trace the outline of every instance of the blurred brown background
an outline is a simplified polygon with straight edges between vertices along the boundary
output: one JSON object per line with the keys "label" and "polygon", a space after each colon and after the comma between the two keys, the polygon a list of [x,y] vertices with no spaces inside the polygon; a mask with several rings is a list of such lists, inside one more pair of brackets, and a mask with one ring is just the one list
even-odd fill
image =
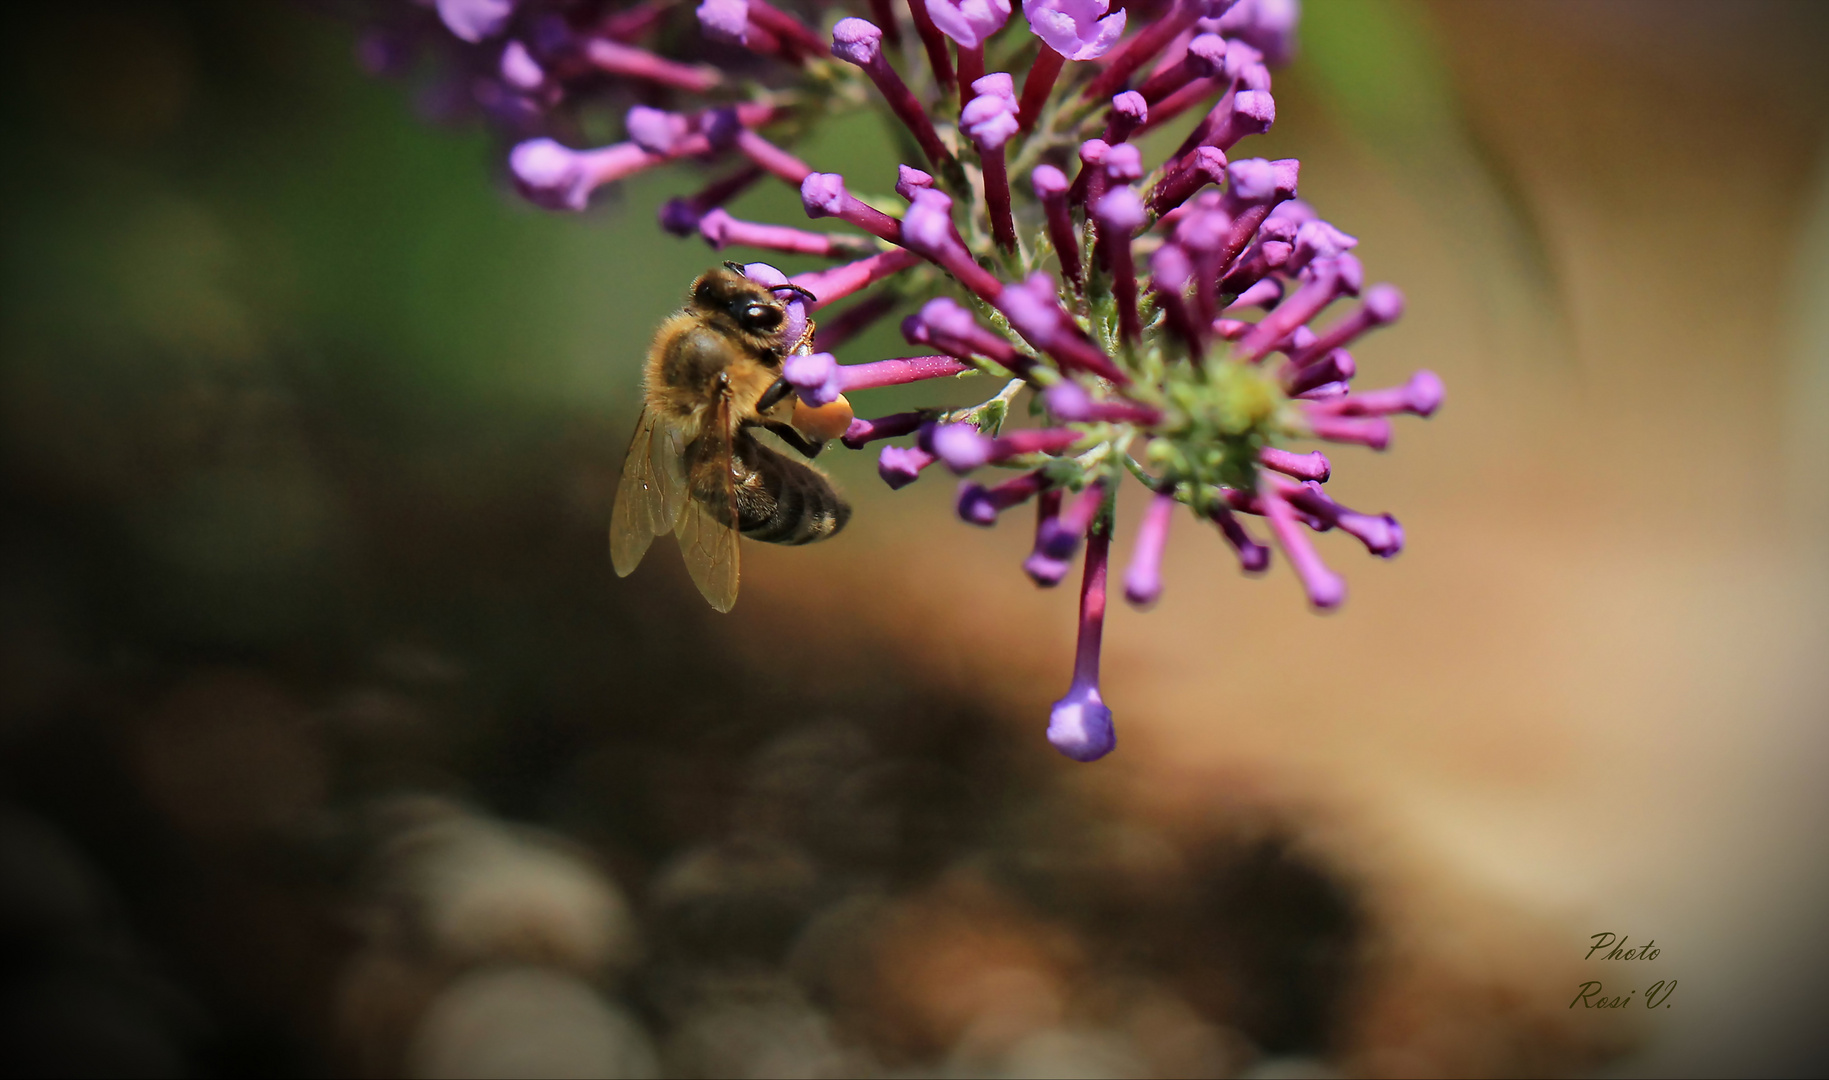
{"label": "blurred brown background", "polygon": [[[669,551],[616,581],[602,539],[647,333],[712,254],[654,231],[653,208],[683,181],[645,176],[583,219],[537,214],[501,192],[498,146],[422,90],[361,75],[347,24],[288,5],[73,4],[13,17],[4,69],[3,522],[0,526],[0,1052],[14,1071],[139,1074],[416,1075],[1814,1075],[1826,1060],[1813,989],[1824,962],[1825,678],[1829,463],[1829,21],[1816,4],[1309,1],[1300,60],[1277,78],[1279,124],[1258,152],[1303,158],[1303,196],[1359,238],[1368,273],[1406,289],[1410,314],[1361,351],[1372,384],[1431,366],[1449,385],[1448,405],[1382,454],[1335,455],[1339,498],[1404,520],[1410,549],[1388,565],[1323,545],[1353,590],[1341,613],[1311,616],[1286,573],[1243,581],[1214,538],[1177,525],[1159,608],[1110,620],[1105,680],[1121,750],[1093,767],[1059,760],[1039,734],[1070,669],[1073,595],[1033,590],[1018,571],[1025,529],[970,530],[949,518],[950,485],[933,477],[891,495],[862,454],[831,462],[859,509],[841,541],[797,552],[747,545],[744,600],[729,618],[705,610]],[[1670,1009],[1595,1015],[1565,1007],[1584,978],[1621,992],[1676,978]],[[879,168],[881,137],[851,124],[804,148],[818,168]],[[1659,944],[1655,962],[1582,960],[1598,931]],[[797,214],[791,192],[758,191],[744,216]],[[847,361],[900,351],[889,328],[847,347]]]}

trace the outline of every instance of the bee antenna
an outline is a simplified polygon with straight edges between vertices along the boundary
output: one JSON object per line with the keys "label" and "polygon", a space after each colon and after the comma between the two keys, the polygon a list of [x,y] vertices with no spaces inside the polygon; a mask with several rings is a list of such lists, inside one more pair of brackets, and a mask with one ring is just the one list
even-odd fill
{"label": "bee antenna", "polygon": [[790,283],[784,283],[779,285],[771,286],[769,290],[774,291],[788,290],[802,297],[810,304],[817,304],[817,297],[809,290],[801,286]]}
{"label": "bee antenna", "polygon": [[733,261],[725,260],[723,266],[740,276],[747,277],[743,265]]}

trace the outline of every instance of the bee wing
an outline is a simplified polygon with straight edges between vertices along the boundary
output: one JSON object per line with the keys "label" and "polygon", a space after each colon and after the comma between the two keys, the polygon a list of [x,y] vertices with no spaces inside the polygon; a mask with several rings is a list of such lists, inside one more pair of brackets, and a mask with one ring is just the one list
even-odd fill
{"label": "bee wing", "polygon": [[[694,450],[696,468],[690,480],[694,496],[685,500],[675,532],[689,573],[710,605],[719,612],[729,612],[737,599],[740,570],[739,534],[733,526],[738,519],[735,478],[731,468],[732,447],[728,419],[728,392],[721,395],[698,439],[708,440]],[[711,508],[714,504],[724,512],[721,521]]]}
{"label": "bee wing", "polygon": [[618,576],[626,576],[637,567],[655,535],[672,531],[686,498],[683,459],[683,434],[674,426],[668,423],[652,408],[644,409],[627,454],[615,498],[610,531],[612,564]]}

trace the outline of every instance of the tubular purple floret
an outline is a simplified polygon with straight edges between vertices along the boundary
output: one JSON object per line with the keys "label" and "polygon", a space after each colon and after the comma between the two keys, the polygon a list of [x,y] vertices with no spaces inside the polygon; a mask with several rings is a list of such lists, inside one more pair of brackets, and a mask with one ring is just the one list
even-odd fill
{"label": "tubular purple floret", "polygon": [[1239,342],[1241,356],[1253,361],[1259,360],[1273,349],[1285,337],[1311,320],[1335,300],[1352,292],[1352,275],[1346,272],[1345,260],[1352,259],[1350,254],[1310,265],[1310,277],[1296,293],[1286,299],[1247,333]]}
{"label": "tubular purple floret", "polygon": [[1025,79],[1019,104],[1018,121],[1020,130],[1027,133],[1032,131],[1063,67],[1065,58],[1056,50],[1044,42]]}
{"label": "tubular purple floret", "polygon": [[928,0],[908,0],[911,17],[937,82],[943,90],[951,90],[956,84],[956,76],[946,46],[946,39],[932,19],[928,9]]}
{"label": "tubular purple floret", "polygon": [[784,42],[790,43],[796,53],[808,56],[817,56],[826,50],[827,46],[823,38],[796,17],[775,7],[764,0],[747,0],[749,17],[753,23],[762,26]]}
{"label": "tubular purple floret", "polygon": [[1081,167],[1075,177],[1068,195],[1069,202],[1075,205],[1083,205],[1096,186],[1102,185],[1105,177],[1101,164],[1111,147],[1104,139],[1090,139],[1081,144],[1078,151]]}
{"label": "tubular purple floret", "polygon": [[1064,577],[1069,564],[1067,560],[1050,555],[1044,548],[1044,538],[1057,518],[1065,495],[1059,487],[1048,487],[1041,492],[1037,500],[1037,511],[1034,543],[1030,554],[1023,563],[1024,571],[1038,587],[1049,588],[1058,584]]}
{"label": "tubular purple floret", "polygon": [[852,365],[840,365],[829,352],[787,356],[782,365],[782,376],[808,405],[818,407],[829,403],[845,392],[878,388],[958,375],[974,369],[949,356],[931,356],[892,358]]}
{"label": "tubular purple floret", "polygon": [[1147,125],[1149,117],[1148,103],[1143,94],[1133,91],[1126,91],[1113,96],[1111,111],[1104,137],[1105,141],[1114,145],[1126,142],[1133,134]]}
{"label": "tubular purple floret", "polygon": [[1360,306],[1352,313],[1331,327],[1300,353],[1291,356],[1291,361],[1299,366],[1313,363],[1316,357],[1351,343],[1370,330],[1390,324],[1402,316],[1404,305],[1403,293],[1394,287],[1381,284],[1368,289]]}
{"label": "tubular purple floret", "polygon": [[1241,568],[1245,573],[1258,574],[1266,570],[1270,563],[1270,549],[1254,540],[1227,506],[1216,504],[1209,511],[1209,516],[1220,530],[1223,537],[1239,559]]}
{"label": "tubular purple floret", "polygon": [[593,67],[608,74],[643,80],[692,93],[706,93],[722,84],[722,75],[714,68],[701,65],[689,65],[661,57],[644,49],[599,36],[586,39],[581,50],[582,57]]}
{"label": "tubular purple floret", "polygon": [[930,162],[937,165],[951,157],[919,99],[912,93],[882,53],[881,44],[883,29],[865,19],[847,18],[839,21],[833,29],[832,55],[860,67],[873,82],[891,109],[913,135]]}
{"label": "tubular purple floret", "polygon": [[[1274,308],[1284,296],[1284,286],[1282,281],[1275,277],[1263,276],[1240,291],[1226,309],[1250,307]],[[1289,245],[1271,241],[1261,246],[1269,248],[1273,243],[1286,250]]]}
{"label": "tubular purple floret", "polygon": [[1398,413],[1410,413],[1428,418],[1439,406],[1444,396],[1444,388],[1438,376],[1425,368],[1414,373],[1408,382],[1402,386],[1361,392],[1307,407],[1312,415],[1330,415],[1340,417],[1380,417]]}
{"label": "tubular purple floret", "polygon": [[1204,81],[1222,73],[1227,46],[1223,38],[1210,32],[1197,35],[1190,40],[1182,58],[1175,63],[1152,74],[1138,90],[1152,106],[1196,81]]}
{"label": "tubular purple floret", "polygon": [[821,321],[816,328],[814,346],[817,351],[832,351],[866,329],[895,308],[900,297],[894,288],[885,288],[855,303],[833,318]]}
{"label": "tubular purple floret", "polygon": [[705,214],[727,202],[746,189],[764,174],[760,168],[750,165],[729,176],[712,182],[691,197],[670,199],[659,211],[660,223],[666,231],[678,236],[689,236],[698,231],[698,224]]}
{"label": "tubular purple floret", "polygon": [[934,188],[934,179],[930,174],[902,163],[898,168],[898,178],[894,189],[899,196],[912,202],[915,191]]}
{"label": "tubular purple floret", "polygon": [[956,473],[963,474],[985,465],[1028,454],[1038,453],[1051,454],[1068,448],[1085,438],[1082,432],[1066,428],[1020,429],[993,438],[985,436],[970,423],[936,424],[926,436],[931,450]]}
{"label": "tubular purple floret", "polygon": [[836,217],[890,243],[900,243],[902,231],[900,222],[863,202],[848,192],[841,174],[812,172],[801,182],[800,189],[803,206],[808,218]]}
{"label": "tubular purple floret", "polygon": [[745,221],[734,218],[721,208],[710,211],[699,220],[699,231],[716,251],[734,245],[791,253],[831,257],[836,256],[857,255],[870,250],[871,245],[864,238],[839,234],[814,233],[785,226]]}
{"label": "tubular purple floret", "polygon": [[1324,454],[1318,451],[1300,454],[1265,446],[1258,451],[1258,461],[1266,467],[1303,481],[1326,482],[1331,474],[1331,464]]}
{"label": "tubular purple floret", "polygon": [[750,18],[748,0],[702,0],[695,12],[703,33],[712,40],[733,44],[749,45]]}
{"label": "tubular purple floret", "polygon": [[1203,325],[1188,308],[1183,296],[1192,273],[1192,265],[1185,251],[1178,245],[1171,242],[1160,246],[1151,258],[1152,288],[1156,295],[1158,305],[1164,312],[1169,326],[1180,338],[1198,363],[1204,356],[1206,334],[1202,330]]}
{"label": "tubular purple floret", "polygon": [[1345,396],[1350,392],[1350,385],[1343,381],[1336,381],[1321,384],[1310,389],[1298,392],[1292,395],[1304,401],[1323,401]]}
{"label": "tubular purple floret", "polygon": [[1279,545],[1295,571],[1312,605],[1319,610],[1332,610],[1345,599],[1345,582],[1318,557],[1301,527],[1292,508],[1273,483],[1262,495],[1260,501],[1265,516]]}
{"label": "tubular purple floret", "polygon": [[1033,363],[1001,336],[980,325],[970,311],[949,297],[937,297],[925,304],[920,311],[904,320],[903,334],[913,344],[927,344],[963,359],[981,356],[1013,372],[1026,373]]}
{"label": "tubular purple floret", "polygon": [[981,298],[993,303],[1004,289],[1003,283],[977,264],[959,236],[951,218],[952,199],[935,189],[920,189],[915,191],[910,207],[902,220],[903,246],[940,266]]}
{"label": "tubular purple floret", "polygon": [[1099,226],[1099,243],[1113,275],[1113,293],[1119,309],[1121,339],[1127,342],[1135,342],[1141,333],[1137,304],[1136,278],[1131,249],[1132,234],[1145,220],[1144,209],[1135,192],[1127,186],[1109,191],[1093,208],[1093,215]]}
{"label": "tubular purple floret", "polygon": [[1055,166],[1043,164],[1037,167],[1031,174],[1031,181],[1036,196],[1043,206],[1050,239],[1054,246],[1065,278],[1078,289],[1082,277],[1077,234],[1072,222],[1067,196],[1070,186],[1063,173]]}
{"label": "tubular purple floret", "polygon": [[956,498],[956,512],[962,521],[985,527],[993,526],[999,513],[1030,499],[1044,488],[1048,482],[1040,469],[1013,478],[995,486],[987,488],[973,481],[962,481]]}
{"label": "tubular purple floret", "polygon": [[920,472],[938,460],[934,455],[918,446],[904,447],[890,445],[883,448],[879,455],[878,474],[892,490],[898,490],[917,480]]}
{"label": "tubular purple floret", "polygon": [[1138,529],[1133,555],[1125,576],[1125,593],[1127,601],[1140,609],[1148,609],[1158,600],[1162,588],[1160,565],[1168,531],[1177,503],[1172,492],[1158,492],[1153,498]]}
{"label": "tubular purple floret", "polygon": [[982,77],[970,84],[975,95],[962,111],[961,122],[979,151],[987,212],[996,244],[1005,251],[1014,251],[1016,245],[1004,146],[1018,129],[1017,108],[1011,77],[1007,73],[997,72]]}
{"label": "tubular purple floret", "polygon": [[1067,503],[1056,517],[1041,527],[1038,533],[1038,549],[1056,559],[1069,559],[1077,549],[1081,540],[1098,515],[1105,499],[1105,482],[1097,478]]}
{"label": "tubular purple floret", "polygon": [[1048,410],[1061,419],[1070,422],[1124,422],[1152,425],[1160,421],[1161,413],[1156,408],[1127,400],[1094,400],[1080,384],[1067,379],[1043,391],[1043,398]]}
{"label": "tubular purple floret", "polygon": [[529,200],[547,209],[564,210],[584,210],[594,190],[602,185],[665,162],[667,157],[651,153],[633,142],[619,143],[593,150],[578,151],[567,148],[549,138],[536,138],[517,144],[509,154],[509,168],[518,189]]}
{"label": "tubular purple floret", "polygon": [[1116,746],[1111,710],[1104,705],[1100,696],[1099,675],[1102,629],[1105,611],[1110,535],[1108,526],[1094,526],[1088,539],[1081,596],[1078,638],[1073,677],[1066,695],[1052,706],[1047,732],[1048,741],[1060,752],[1076,761],[1087,762],[1103,757]]}
{"label": "tubular purple floret", "polygon": [[1392,433],[1390,422],[1382,417],[1372,418],[1346,417],[1322,411],[1331,401],[1305,403],[1307,425],[1314,437],[1327,441],[1361,445],[1381,451],[1388,447]]}
{"label": "tubular purple floret", "polygon": [[1390,515],[1370,515],[1354,511],[1336,502],[1323,491],[1319,484],[1310,481],[1299,485],[1279,484],[1279,494],[1297,509],[1360,540],[1370,553],[1389,560],[1401,552],[1404,542],[1404,533],[1396,518]]}
{"label": "tubular purple floret", "polygon": [[1357,238],[1343,232],[1324,220],[1312,219],[1298,223],[1293,238],[1294,249],[1287,268],[1289,273],[1299,273],[1315,262],[1337,258],[1357,246]]}
{"label": "tubular purple floret", "polygon": [[1124,10],[1109,13],[1109,0],[1023,0],[1023,10],[1032,33],[1042,41],[1044,48],[1068,59],[1086,61],[1102,57],[1117,42],[1126,26],[1127,14]]}
{"label": "tubular purple floret", "polygon": [[533,57],[523,42],[519,40],[512,40],[504,48],[498,64],[498,73],[504,83],[522,92],[530,93],[540,90],[546,83],[547,73]]}
{"label": "tubular purple floret", "polygon": [[517,0],[437,0],[436,9],[439,18],[453,35],[466,42],[476,44],[500,34],[511,18],[517,5]]}
{"label": "tubular purple floret", "polygon": [[1231,0],[1220,0],[1212,4],[1194,0],[1179,0],[1169,13],[1144,28],[1114,55],[1103,70],[1087,87],[1083,95],[1086,100],[1095,101],[1108,98],[1128,81],[1133,74],[1200,18],[1209,17],[1206,12],[1211,8],[1229,7]]}
{"label": "tubular purple floret", "polygon": [[781,179],[798,187],[813,170],[804,163],[745,126],[736,132],[735,146],[760,167]]}
{"label": "tubular purple floret", "polygon": [[897,437],[915,432],[932,417],[925,411],[914,411],[887,415],[873,419],[854,418],[840,440],[848,449],[860,449],[869,442],[880,439]]}
{"label": "tubular purple floret", "polygon": [[849,296],[882,280],[918,265],[921,259],[912,252],[898,249],[880,253],[826,270],[796,275],[791,282],[806,289],[819,299],[811,306],[816,310]]}
{"label": "tubular purple floret", "polygon": [[[984,43],[1008,21],[1011,11],[1010,0],[926,0],[927,14],[937,28],[959,46],[962,53],[969,50],[981,50]],[[961,82],[970,83],[965,78],[965,64],[961,60]]]}
{"label": "tubular purple floret", "polygon": [[1150,190],[1149,206],[1152,213],[1160,216],[1181,205],[1207,184],[1217,185],[1223,180],[1228,161],[1224,152],[1214,147],[1202,146],[1189,155],[1170,164],[1162,177]]}
{"label": "tubular purple floret", "polygon": [[1289,62],[1294,50],[1294,33],[1299,14],[1297,0],[1242,0],[1235,7],[1217,18],[1217,31],[1239,38],[1260,50],[1268,62],[1279,65]]}
{"label": "tubular purple floret", "polygon": [[1095,344],[1083,337],[1059,302],[1055,282],[1044,272],[1037,271],[1025,282],[1005,289],[991,302],[1003,313],[1013,329],[1035,348],[1052,356],[1063,369],[1087,371],[1126,386],[1132,381]]}
{"label": "tubular purple floret", "polygon": [[1334,349],[1308,365],[1301,367],[1286,363],[1280,373],[1286,394],[1293,396],[1305,395],[1323,386],[1336,383],[1344,385],[1356,375],[1356,363],[1350,353],[1343,349]]}

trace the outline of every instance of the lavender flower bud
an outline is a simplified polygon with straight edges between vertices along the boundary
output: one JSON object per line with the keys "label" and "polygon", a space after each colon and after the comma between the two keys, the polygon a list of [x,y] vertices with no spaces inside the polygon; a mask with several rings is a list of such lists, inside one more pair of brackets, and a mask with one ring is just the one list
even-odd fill
{"label": "lavender flower bud", "polygon": [[882,29],[865,19],[851,17],[842,19],[834,26],[831,53],[837,58],[864,68],[870,68],[881,60]]}
{"label": "lavender flower bud", "polygon": [[880,476],[891,489],[899,490],[918,479],[919,473],[937,460],[934,455],[919,447],[885,446],[879,454],[878,471]]}
{"label": "lavender flower bud", "polygon": [[531,92],[540,89],[547,75],[520,40],[512,40],[505,46],[498,67],[498,72],[505,83],[524,92]]}
{"label": "lavender flower bud", "polygon": [[1007,73],[997,72],[975,81],[971,87],[977,94],[966,106],[961,115],[961,123],[981,151],[993,151],[1001,148],[1018,131],[1017,108],[1011,77]]}
{"label": "lavender flower bud", "polygon": [[1106,602],[1106,582],[1110,535],[1106,528],[1095,528],[1089,538],[1082,588],[1079,632],[1073,679],[1066,695],[1052,706],[1047,733],[1048,741],[1063,754],[1082,763],[1103,757],[1116,747],[1111,710],[1103,704],[1099,686],[1100,649]]}
{"label": "lavender flower bud", "polygon": [[839,367],[834,357],[828,353],[788,356],[782,364],[782,377],[795,388],[801,399],[811,406],[819,407],[836,400],[843,390]]}
{"label": "lavender flower bud", "polygon": [[985,465],[991,458],[992,440],[983,435],[971,424],[955,423],[936,426],[929,437],[932,452],[955,473],[963,474]]}
{"label": "lavender flower bud", "polygon": [[681,140],[689,134],[690,124],[686,117],[676,113],[639,105],[631,108],[625,117],[625,129],[633,142],[654,154],[668,155],[673,153]]}
{"label": "lavender flower bud", "polygon": [[509,167],[518,189],[531,201],[548,209],[565,210],[583,210],[596,187],[665,161],[663,157],[650,153],[634,143],[621,143],[590,151],[574,151],[546,137],[522,142],[510,152]]}
{"label": "lavender flower bud", "polygon": [[748,0],[702,0],[697,9],[696,13],[706,36],[716,41],[744,45],[748,44],[749,16]]}
{"label": "lavender flower bud", "polygon": [[963,48],[973,49],[982,47],[985,41],[1006,23],[1011,13],[1010,0],[926,0],[927,13],[937,28]]}
{"label": "lavender flower bud", "polygon": [[1125,577],[1125,594],[1128,601],[1140,609],[1146,609],[1154,605],[1161,592],[1160,563],[1173,513],[1177,503],[1172,493],[1159,491],[1153,499],[1139,528],[1132,560]]}
{"label": "lavender flower bud", "polygon": [[441,20],[452,34],[464,41],[474,44],[495,36],[503,30],[512,16],[517,5],[517,0],[437,0],[436,9]]}
{"label": "lavender flower bud", "polygon": [[1050,48],[1067,59],[1078,61],[1094,60],[1102,56],[1122,37],[1128,13],[1123,10],[1108,14],[1109,0],[1023,0],[1023,10],[1032,32]]}
{"label": "lavender flower bud", "polygon": [[903,198],[912,202],[916,191],[933,188],[934,180],[930,174],[904,164],[898,166],[898,177],[895,187],[896,193]]}
{"label": "lavender flower bud", "polygon": [[1299,17],[1299,5],[1296,0],[1242,0],[1217,19],[1217,31],[1259,49],[1268,63],[1279,66],[1288,62],[1293,55],[1295,27]]}

